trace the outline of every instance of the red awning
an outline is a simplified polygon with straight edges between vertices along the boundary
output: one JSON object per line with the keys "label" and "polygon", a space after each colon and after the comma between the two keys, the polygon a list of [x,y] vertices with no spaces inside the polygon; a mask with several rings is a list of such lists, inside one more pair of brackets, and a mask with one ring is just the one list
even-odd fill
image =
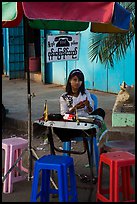
{"label": "red awning", "polygon": [[[8,2],[3,2],[2,7],[2,14],[5,13],[4,20],[2,17],[2,27],[13,27],[18,26],[21,21],[23,14],[28,18],[30,24],[33,28],[51,30],[77,31],[81,31],[87,29],[89,21],[92,23],[91,28],[91,32],[104,32],[111,33],[128,32],[130,28],[130,12],[125,9],[116,2],[11,2],[12,3],[17,3],[17,9],[13,12],[16,13],[16,18],[12,19],[7,19],[6,13],[12,12],[11,11],[8,6]],[[3,8],[6,3],[8,7]]]}
{"label": "red awning", "polygon": [[90,22],[94,22],[107,23],[111,22],[113,14],[115,2],[22,2],[23,7],[25,16],[30,19],[36,19],[55,20],[60,20],[75,21]]}

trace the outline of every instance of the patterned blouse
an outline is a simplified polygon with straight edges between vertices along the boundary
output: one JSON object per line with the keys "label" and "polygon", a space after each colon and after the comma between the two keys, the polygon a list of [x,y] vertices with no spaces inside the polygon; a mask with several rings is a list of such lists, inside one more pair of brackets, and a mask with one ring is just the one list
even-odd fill
{"label": "patterned blouse", "polygon": [[[90,103],[90,105],[93,109],[94,111],[94,102],[91,97],[90,94],[91,93],[87,90],[85,90],[85,92],[82,96],[81,91],[77,97],[73,96],[67,94],[66,92],[61,95],[60,98],[60,111],[61,115],[66,115],[64,114],[69,113],[70,110],[77,104],[81,101],[82,101],[86,100],[86,96]],[[87,111],[87,107],[85,107],[77,110],[78,116],[83,116],[85,117],[89,115],[89,113]]]}

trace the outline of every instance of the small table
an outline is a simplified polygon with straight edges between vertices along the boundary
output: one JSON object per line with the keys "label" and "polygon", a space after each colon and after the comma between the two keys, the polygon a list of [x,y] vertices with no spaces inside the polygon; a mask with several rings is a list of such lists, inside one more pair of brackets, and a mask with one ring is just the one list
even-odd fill
{"label": "small table", "polygon": [[[78,130],[85,130],[83,131],[94,129],[92,128],[98,129],[98,126],[95,124],[87,122],[78,121],[74,121],[58,120],[60,121],[54,120],[49,120],[45,121],[43,120],[45,119],[41,118],[33,122],[35,123],[49,128],[48,139],[50,144],[50,148],[51,154],[55,154],[55,150],[57,150],[54,145],[53,136],[53,128],[67,129]],[[89,163],[91,175],[91,181],[94,183],[96,183],[96,178],[94,177],[93,170],[93,156],[92,158],[93,152],[93,136],[91,136],[90,143],[90,148],[89,146],[87,140],[85,140],[86,144],[86,148],[88,156]],[[63,150],[61,150],[59,151],[63,152]],[[69,152],[71,152],[70,150]],[[89,150],[90,149],[90,152]]]}

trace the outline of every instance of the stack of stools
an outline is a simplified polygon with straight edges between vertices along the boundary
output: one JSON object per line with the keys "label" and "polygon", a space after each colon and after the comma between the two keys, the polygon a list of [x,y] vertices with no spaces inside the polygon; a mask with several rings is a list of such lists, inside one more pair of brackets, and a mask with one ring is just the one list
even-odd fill
{"label": "stack of stools", "polygon": [[[59,201],[62,202],[77,202],[77,197],[76,180],[75,176],[73,158],[69,156],[55,155],[46,155],[37,160],[36,160],[34,168],[34,177],[32,187],[31,198],[31,202],[37,202],[37,199],[40,198],[40,202],[49,202],[50,198],[50,194],[58,194]],[[58,189],[53,188],[50,184],[50,177],[52,172],[54,172],[54,179],[55,177],[55,172],[57,172],[58,178],[57,176],[58,185]],[[42,172],[41,177],[41,181],[40,190],[38,193],[38,184],[40,177],[40,172]]]}
{"label": "stack of stools", "polygon": [[[135,193],[132,185],[131,184],[130,172],[130,168],[134,166],[135,164],[135,157],[136,156],[131,153],[124,151],[115,151],[117,152],[112,152],[102,153],[100,156],[99,166],[98,179],[97,192],[96,197],[96,201],[109,202],[123,202],[121,201],[128,202],[135,202],[134,199],[134,195]],[[109,187],[107,188],[103,188],[103,187],[105,183],[103,180],[103,175],[107,178],[109,177]],[[105,167],[109,167],[109,175],[105,172],[105,175],[104,173]],[[122,193],[122,196],[119,194]]]}
{"label": "stack of stools", "polygon": [[[28,145],[28,141],[22,138],[18,137],[12,137],[14,138],[10,138],[2,139],[2,149],[5,150],[5,154],[4,169],[4,175],[6,175],[6,174],[10,168],[12,168],[16,161],[19,159],[19,160],[16,165],[10,172],[6,177],[3,184],[3,193],[9,193],[13,192],[13,183],[20,181],[25,179],[25,177],[21,175],[20,176],[20,171],[23,171],[27,173],[28,171],[29,170],[24,167],[23,168],[22,161],[22,157],[20,160],[19,157],[22,153],[22,151],[26,149]],[[18,172],[17,170],[15,167],[19,168],[18,169]]]}

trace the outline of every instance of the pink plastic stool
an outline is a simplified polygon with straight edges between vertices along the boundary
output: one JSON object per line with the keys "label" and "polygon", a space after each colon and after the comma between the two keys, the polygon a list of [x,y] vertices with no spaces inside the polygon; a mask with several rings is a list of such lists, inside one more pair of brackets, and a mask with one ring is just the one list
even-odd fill
{"label": "pink plastic stool", "polygon": [[[18,137],[16,137],[12,138],[2,139],[2,149],[6,150],[5,151],[5,155],[4,172],[4,176],[8,171],[13,165],[20,155],[25,148],[27,148],[28,144],[28,141],[22,138]],[[20,181],[25,179],[25,177],[21,175],[20,174],[14,167],[13,169],[9,174],[5,180],[3,184],[3,193],[9,193],[13,192],[13,183]],[[28,173],[28,169],[27,169],[22,166],[22,157],[18,162],[16,166],[17,166],[20,171],[24,171],[24,172]]]}

